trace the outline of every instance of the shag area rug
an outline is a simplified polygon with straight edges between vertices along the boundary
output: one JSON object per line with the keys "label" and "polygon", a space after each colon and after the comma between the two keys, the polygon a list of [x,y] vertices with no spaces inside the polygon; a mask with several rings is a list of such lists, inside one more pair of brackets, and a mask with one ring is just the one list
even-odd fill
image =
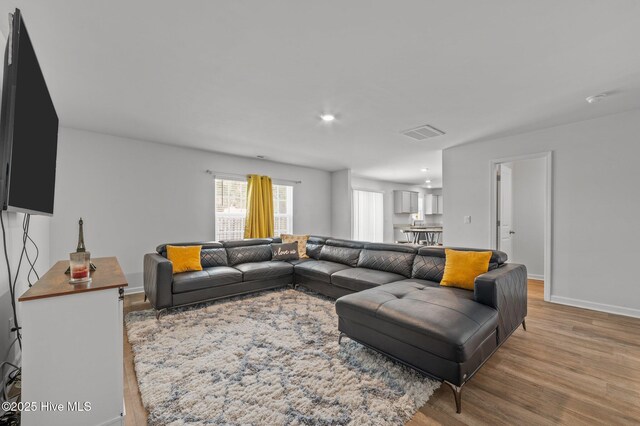
{"label": "shag area rug", "polygon": [[332,300],[302,291],[287,289],[256,294],[170,311],[157,320],[151,310],[129,313],[126,318],[128,337],[133,349],[136,374],[143,403],[149,413],[148,422],[152,425],[249,424],[258,425],[327,425],[402,424],[411,418],[439,386],[438,382],[428,379],[397,363],[346,338],[338,345],[337,317]]}

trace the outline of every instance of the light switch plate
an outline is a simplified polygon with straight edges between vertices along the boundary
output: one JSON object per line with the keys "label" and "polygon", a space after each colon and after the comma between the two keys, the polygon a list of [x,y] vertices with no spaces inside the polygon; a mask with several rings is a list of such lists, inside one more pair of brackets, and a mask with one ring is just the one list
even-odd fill
{"label": "light switch plate", "polygon": [[471,216],[464,216],[464,224],[470,224],[471,222]]}

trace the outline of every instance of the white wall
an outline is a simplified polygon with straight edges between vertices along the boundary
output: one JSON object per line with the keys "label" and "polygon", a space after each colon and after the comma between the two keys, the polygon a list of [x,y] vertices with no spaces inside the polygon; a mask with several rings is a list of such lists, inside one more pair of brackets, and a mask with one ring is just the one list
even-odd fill
{"label": "white wall", "polygon": [[384,242],[394,242],[398,240],[404,240],[405,238],[400,230],[394,229],[394,224],[403,225],[411,224],[412,220],[410,214],[398,214],[394,213],[394,190],[406,190],[420,192],[424,197],[425,191],[422,187],[377,180],[374,180],[353,176],[351,181],[353,189],[375,191],[383,193],[383,218],[384,228],[383,232],[384,238]]}
{"label": "white wall", "polygon": [[[9,347],[16,335],[15,333],[9,333],[9,319],[13,318],[6,264],[1,240],[0,242],[0,291],[0,350],[0,358],[4,361],[9,349]],[[35,216],[31,218],[29,235],[39,247],[39,254],[36,264],[36,270],[41,276],[50,268],[49,245],[50,218],[45,216]],[[20,213],[12,213],[2,212],[6,231],[7,247],[13,280],[15,275],[22,249],[22,224],[24,215]],[[16,303],[20,322],[20,304],[17,300],[28,288],[27,277],[29,266],[25,258],[22,263],[16,286]],[[6,360],[14,361],[19,351],[15,350],[19,345],[16,343],[9,354]],[[28,243],[27,250],[32,260],[34,260],[36,252],[32,245]],[[36,277],[32,274],[32,283],[36,282]]]}
{"label": "white wall", "polygon": [[331,230],[330,208],[331,178],[328,172],[314,169],[171,146],[61,127],[59,140],[55,208],[55,214],[51,221],[51,259],[67,259],[69,252],[74,251],[77,244],[77,223],[79,216],[84,218],[85,244],[94,257],[116,255],[129,281],[130,288],[142,286],[143,255],[153,251],[159,243],[170,242],[214,240],[214,184],[212,176],[206,174],[205,169],[238,174],[257,173],[283,179],[302,180],[301,184],[294,185],[294,207],[293,216],[294,232],[327,235]]}
{"label": "white wall", "polygon": [[512,262],[526,264],[529,276],[533,278],[542,279],[544,272],[544,226],[545,204],[546,162],[544,158],[512,162],[513,213],[512,226],[515,232],[512,249],[513,253]]}
{"label": "white wall", "polygon": [[[553,150],[553,214],[552,277],[551,296],[553,301],[640,316],[640,293],[637,282],[637,264],[640,257],[640,227],[637,218],[640,207],[640,168],[637,163],[640,156],[640,109],[525,134],[450,148],[443,152],[444,182],[445,191],[444,210],[445,244],[450,245],[488,247],[490,240],[490,160]],[[471,224],[463,224],[464,215],[472,215]]]}
{"label": "white wall", "polygon": [[353,197],[351,188],[352,184],[351,169],[345,169],[331,173],[331,232],[326,235],[341,238],[348,239],[352,238],[352,199]]}

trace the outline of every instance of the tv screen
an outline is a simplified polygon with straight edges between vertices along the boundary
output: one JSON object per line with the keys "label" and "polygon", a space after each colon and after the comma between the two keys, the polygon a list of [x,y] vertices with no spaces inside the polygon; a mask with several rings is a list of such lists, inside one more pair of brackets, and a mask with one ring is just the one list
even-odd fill
{"label": "tv screen", "polygon": [[54,204],[58,128],[59,121],[25,24],[17,8],[13,16],[5,53],[2,98],[2,112],[0,126],[2,141],[2,152],[1,163],[2,167],[1,185],[3,209],[28,213],[52,215]]}

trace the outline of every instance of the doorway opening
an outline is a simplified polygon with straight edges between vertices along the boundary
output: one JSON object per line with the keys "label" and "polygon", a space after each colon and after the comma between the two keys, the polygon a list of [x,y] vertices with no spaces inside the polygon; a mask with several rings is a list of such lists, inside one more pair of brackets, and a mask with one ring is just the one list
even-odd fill
{"label": "doorway opening", "polygon": [[552,226],[551,201],[552,157],[551,152],[494,160],[491,164],[492,197],[491,226],[491,247],[507,253],[510,262],[521,263],[527,267],[529,281],[544,286],[544,300],[549,302],[551,291],[551,256]]}
{"label": "doorway opening", "polygon": [[354,240],[360,241],[383,242],[384,223],[383,198],[383,193],[374,191],[358,190],[353,190],[353,229],[352,236]]}

